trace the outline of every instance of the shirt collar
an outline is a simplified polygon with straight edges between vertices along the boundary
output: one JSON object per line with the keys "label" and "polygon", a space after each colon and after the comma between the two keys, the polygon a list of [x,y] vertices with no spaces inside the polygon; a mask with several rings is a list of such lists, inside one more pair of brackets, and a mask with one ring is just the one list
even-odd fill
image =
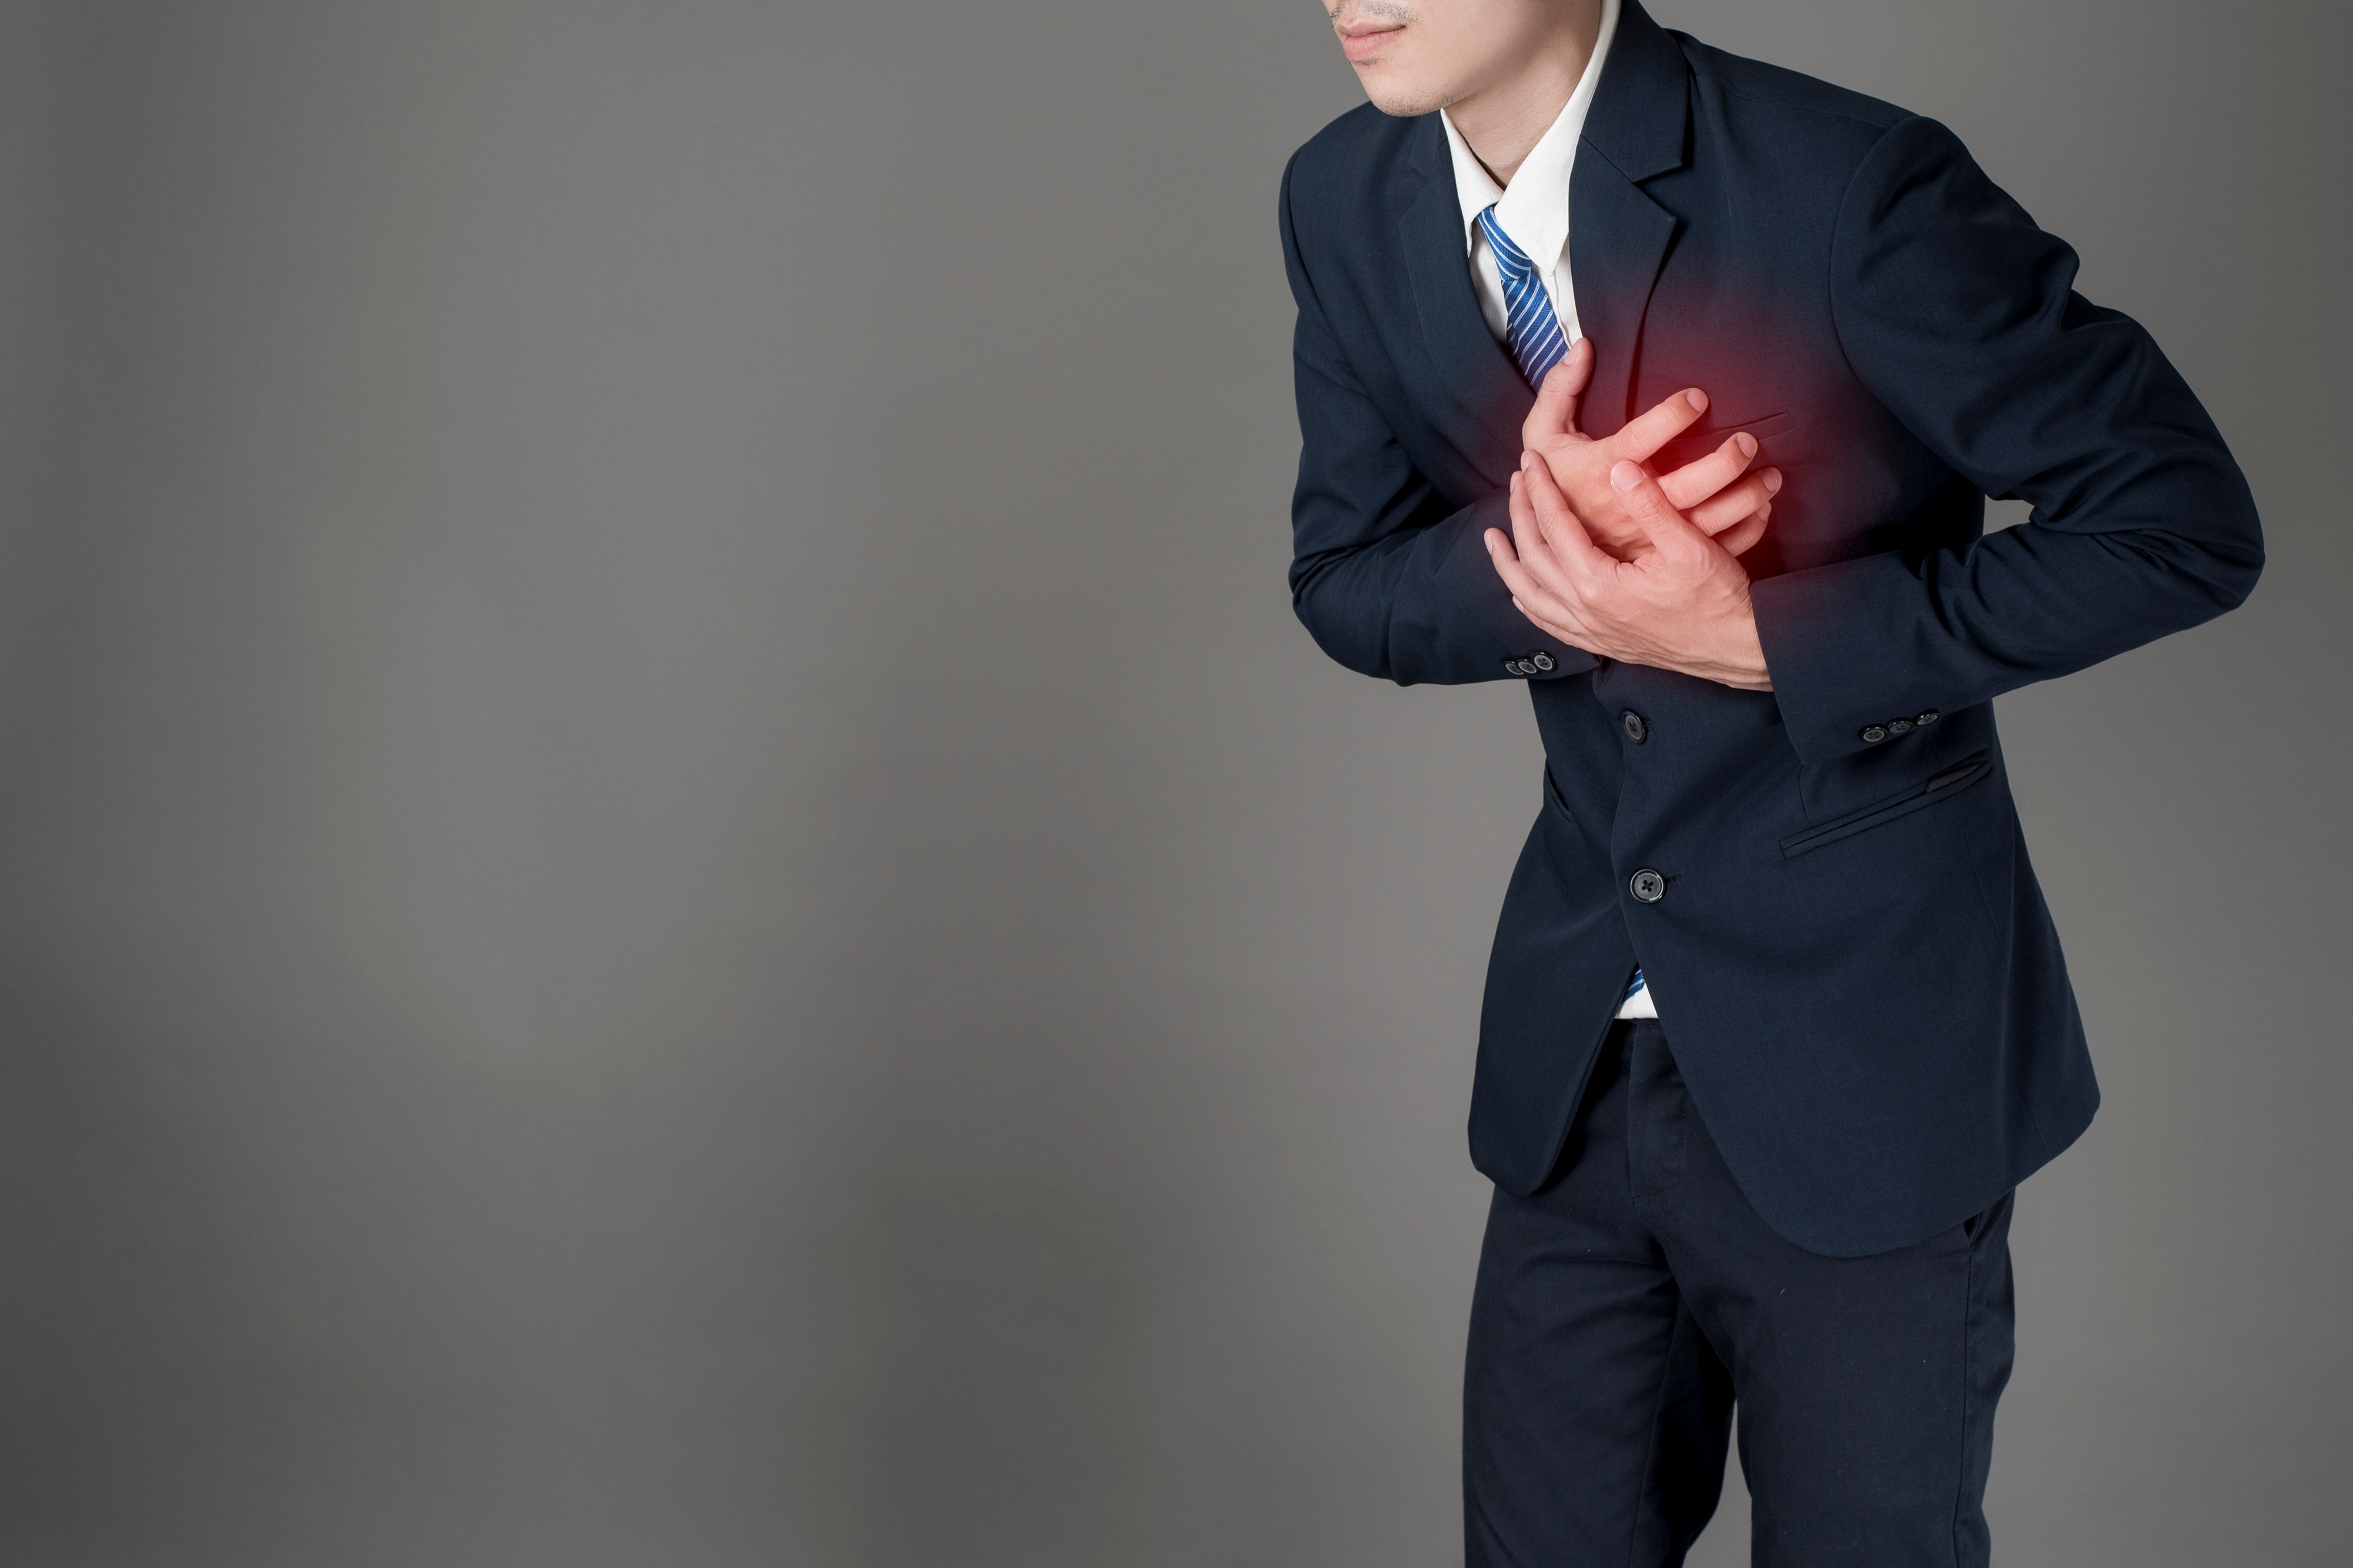
{"label": "shirt collar", "polygon": [[1568,185],[1584,125],[1604,67],[1621,8],[1620,0],[1605,0],[1593,53],[1567,104],[1519,167],[1507,188],[1499,188],[1444,110],[1440,113],[1449,144],[1463,224],[1466,252],[1472,248],[1476,218],[1490,205],[1496,206],[1495,221],[1544,274],[1556,270],[1567,244],[1568,226]]}

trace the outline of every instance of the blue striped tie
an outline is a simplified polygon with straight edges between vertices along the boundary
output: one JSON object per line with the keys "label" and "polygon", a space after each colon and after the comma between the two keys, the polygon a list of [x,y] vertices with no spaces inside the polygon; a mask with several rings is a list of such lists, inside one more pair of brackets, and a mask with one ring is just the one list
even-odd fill
{"label": "blue striped tie", "polygon": [[1497,262],[1506,302],[1506,334],[1511,353],[1532,387],[1540,387],[1546,374],[1566,356],[1567,346],[1558,319],[1530,258],[1508,237],[1495,220],[1493,206],[1480,212],[1476,220],[1488,240]]}

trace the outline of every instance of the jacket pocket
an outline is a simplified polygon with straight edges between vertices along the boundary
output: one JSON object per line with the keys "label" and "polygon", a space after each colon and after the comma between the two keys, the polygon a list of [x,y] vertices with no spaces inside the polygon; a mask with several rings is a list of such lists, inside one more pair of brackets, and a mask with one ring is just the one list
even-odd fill
{"label": "jacket pocket", "polygon": [[[1714,451],[1734,434],[1744,429],[1758,439],[1761,447],[1772,437],[1793,429],[1799,421],[1789,413],[1778,413],[1741,421],[1708,425],[1687,432],[1662,445],[1648,461],[1648,466],[1662,475]],[[1770,464],[1770,452],[1759,452],[1758,463]]]}
{"label": "jacket pocket", "polygon": [[1574,816],[1564,795],[1547,766],[1545,770],[1545,790],[1551,803],[1559,810],[1563,816],[1574,821]]}
{"label": "jacket pocket", "polygon": [[1989,773],[1989,753],[1981,751],[1944,769],[1903,792],[1824,825],[1778,841],[1785,858],[1795,857],[1839,839],[1870,829],[1909,813],[1952,797]]}

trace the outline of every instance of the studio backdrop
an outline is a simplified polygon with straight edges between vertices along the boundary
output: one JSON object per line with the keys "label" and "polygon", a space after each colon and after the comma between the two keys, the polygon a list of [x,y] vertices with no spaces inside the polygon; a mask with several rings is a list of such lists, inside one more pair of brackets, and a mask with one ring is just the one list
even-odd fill
{"label": "studio backdrop", "polygon": [[[1482,970],[1504,881],[1540,797],[1540,759],[1520,686],[1395,689],[1330,664],[1293,618],[1284,584],[1295,430],[1274,191],[1289,151],[1359,98],[1314,0],[873,5],[754,0],[13,0],[0,14],[0,1561],[15,1568],[1227,1568],[1458,1562],[1457,1381],[1485,1191],[1462,1147]],[[2273,564],[2242,612],[2000,706],[2027,832],[2069,952],[2107,1100],[2092,1133],[2019,1198],[2019,1373],[2002,1407],[1989,1504],[2001,1560],[2052,1568],[2333,1564],[2353,1556],[2348,1478],[2348,702],[2346,14],[2316,0],[1659,0],[1662,23],[1936,115],[2083,260],[2084,291],[2144,321],[2211,407],[2262,502]],[[1737,1487],[1699,1560],[1745,1562]]]}

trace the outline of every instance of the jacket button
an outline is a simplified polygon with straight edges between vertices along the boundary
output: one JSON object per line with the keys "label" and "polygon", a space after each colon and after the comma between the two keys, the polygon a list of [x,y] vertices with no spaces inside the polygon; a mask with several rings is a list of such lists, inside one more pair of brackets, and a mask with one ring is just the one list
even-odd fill
{"label": "jacket button", "polygon": [[1662,900],[1666,888],[1666,879],[1658,870],[1645,868],[1635,872],[1630,881],[1630,890],[1637,900],[1645,904],[1654,904]]}
{"label": "jacket button", "polygon": [[1636,744],[1641,744],[1646,741],[1648,732],[1647,723],[1643,717],[1634,710],[1628,710],[1621,712],[1620,721],[1623,731],[1630,741]]}
{"label": "jacket button", "polygon": [[1889,731],[1884,726],[1877,724],[1864,726],[1859,732],[1860,738],[1865,744],[1877,744],[1888,738]]}
{"label": "jacket button", "polygon": [[1891,735],[1900,736],[1910,732],[1915,726],[1911,720],[1900,717],[1891,720],[1885,727]]}
{"label": "jacket button", "polygon": [[1922,711],[1915,715],[1913,721],[1917,726],[1925,727],[1935,723],[1940,719],[1941,715],[1938,710],[1929,709]]}
{"label": "jacket button", "polygon": [[1539,651],[1532,656],[1532,661],[1539,672],[1548,673],[1556,668],[1556,661],[1547,652]]}

